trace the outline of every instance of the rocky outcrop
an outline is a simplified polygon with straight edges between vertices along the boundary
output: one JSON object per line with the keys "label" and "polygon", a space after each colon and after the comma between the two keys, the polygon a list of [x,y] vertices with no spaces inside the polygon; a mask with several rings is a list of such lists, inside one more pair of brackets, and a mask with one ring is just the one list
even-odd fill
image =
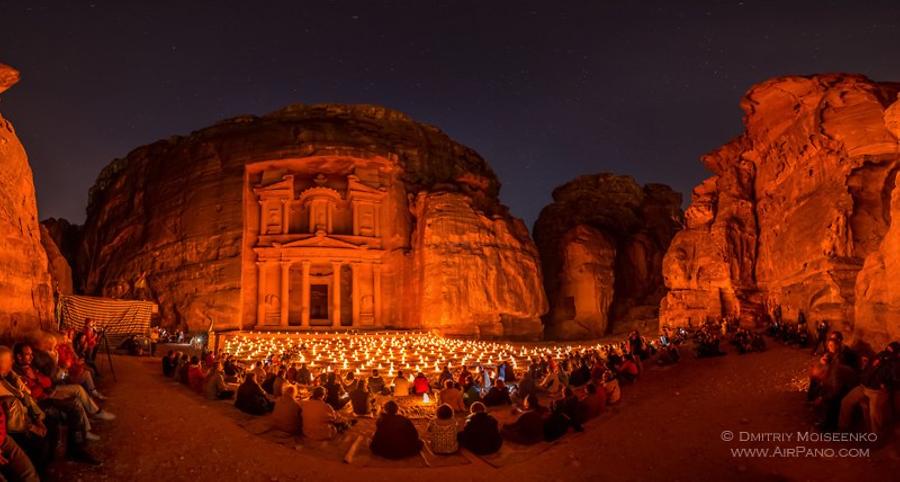
{"label": "rocky outcrop", "polygon": [[534,228],[535,241],[541,254],[545,286],[551,309],[545,319],[547,335],[553,338],[571,339],[599,337],[611,331],[618,332],[629,329],[638,318],[655,318],[659,301],[664,294],[661,272],[662,258],[674,234],[681,226],[681,195],[660,184],[641,186],[631,177],[603,173],[579,177],[555,189],[553,193],[554,202],[542,210]]}
{"label": "rocky outcrop", "polygon": [[[0,338],[18,337],[23,333],[39,327],[50,327],[52,323],[53,299],[47,257],[41,245],[41,238],[37,215],[37,207],[32,174],[25,151],[10,122],[0,116],[0,294]],[[5,91],[18,80],[18,71],[0,63],[0,92]]]}
{"label": "rocky outcrop", "polygon": [[692,204],[685,213],[686,229],[677,235],[665,257],[663,272],[669,293],[661,305],[661,324],[678,325],[726,315],[736,316],[746,324],[758,323],[768,310],[780,305],[785,318],[794,319],[801,310],[809,320],[828,319],[835,328],[866,334],[867,339],[886,334],[886,327],[871,314],[877,297],[888,298],[886,290],[878,289],[879,265],[891,263],[882,250],[892,242],[888,236],[895,211],[890,200],[900,156],[896,127],[898,83],[877,83],[859,75],[833,74],[815,76],[778,78],[753,86],[743,99],[745,133],[702,159],[704,165],[715,174],[694,189]]}
{"label": "rocky outcrop", "polygon": [[473,208],[471,200],[463,194],[446,192],[428,193],[420,192],[415,202],[416,218],[424,221],[417,224],[413,249],[417,257],[417,272],[422,287],[422,327],[448,334],[511,338],[533,338],[542,331],[540,315],[547,311],[547,303],[541,284],[541,270],[539,256],[524,224],[521,220],[498,214],[490,216]]}
{"label": "rocky outcrop", "polygon": [[[519,222],[498,202],[499,183],[487,163],[475,152],[455,142],[434,127],[421,124],[396,111],[369,105],[294,105],[261,117],[245,116],[227,120],[183,137],[175,137],[139,148],[104,168],[91,192],[76,268],[85,294],[157,300],[163,324],[205,329],[213,320],[218,328],[249,327],[278,314],[280,299],[300,285],[299,262],[286,269],[282,278],[271,264],[258,268],[254,242],[264,238],[267,253],[297,237],[299,243],[341,246],[354,243],[385,250],[378,269],[362,266],[356,276],[363,292],[353,316],[378,311],[383,327],[436,328],[448,333],[540,336],[540,325],[534,322],[545,312],[546,301],[541,290],[534,246]],[[358,221],[341,211],[349,207],[350,185],[362,196],[376,196],[388,212],[376,212],[379,239],[375,241],[344,230]],[[284,210],[284,229],[278,214],[261,220],[256,200],[242,206],[261,189],[276,189],[283,185],[289,208]],[[336,238],[331,236],[331,218],[314,229],[301,195],[317,192],[321,203],[333,203]],[[340,276],[342,297],[348,297],[351,286],[350,264]],[[330,264],[311,270],[312,278],[335,277]],[[256,285],[261,279],[267,307],[258,309]],[[291,319],[304,308],[284,301]],[[341,320],[350,317],[350,301],[342,301]],[[272,228],[291,232],[282,237],[264,236]],[[270,291],[273,285],[291,286],[288,291]],[[384,296],[367,291],[367,282]],[[301,303],[295,292],[290,303]]]}
{"label": "rocky outcrop", "polygon": [[56,292],[63,295],[70,295],[74,293],[73,286],[72,272],[68,261],[58,247],[49,231],[44,224],[40,224],[41,243],[48,259],[48,266],[51,279],[51,285]]}

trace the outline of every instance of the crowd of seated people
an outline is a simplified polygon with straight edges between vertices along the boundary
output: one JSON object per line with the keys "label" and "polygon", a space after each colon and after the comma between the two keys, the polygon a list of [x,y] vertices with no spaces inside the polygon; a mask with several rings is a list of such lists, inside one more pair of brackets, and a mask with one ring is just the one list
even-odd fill
{"label": "crowd of seated people", "polygon": [[[548,355],[529,358],[526,368],[518,374],[514,361],[503,361],[495,366],[455,367],[445,366],[433,379],[423,372],[407,373],[401,370],[387,379],[375,368],[367,375],[356,371],[336,372],[327,367],[316,367],[315,373],[306,364],[291,362],[291,353],[271,356],[267,359],[243,362],[225,353],[206,353],[199,357],[171,351],[162,357],[162,373],[212,400],[232,400],[236,408],[248,414],[270,416],[274,428],[316,441],[329,441],[350,428],[362,416],[376,419],[369,447],[374,454],[392,459],[414,456],[426,446],[436,454],[454,453],[461,447],[481,456],[496,452],[505,441],[525,445],[555,440],[572,431],[581,431],[585,422],[602,414],[608,406],[621,400],[621,384],[633,383],[639,379],[645,361],[660,353],[670,353],[670,349],[633,332],[621,343],[603,345],[594,349],[568,352],[561,360]],[[409,397],[421,397],[426,394],[435,401],[435,416],[426,424],[425,441],[398,402]],[[509,411],[511,419],[502,424],[489,410]]]}
{"label": "crowd of seated people", "polygon": [[83,331],[67,330],[59,333],[39,332],[25,340],[16,342],[12,347],[0,346],[0,445],[0,480],[38,481],[56,457],[63,433],[66,459],[95,466],[101,463],[88,448],[89,443],[100,439],[93,429],[96,422],[114,420],[115,415],[101,407],[106,397],[99,391],[95,381],[99,376],[94,363],[97,351],[97,334],[91,321],[87,320]]}
{"label": "crowd of seated people", "polygon": [[900,342],[893,341],[877,354],[861,346],[857,351],[845,345],[841,331],[833,331],[826,337],[824,354],[814,362],[811,369],[807,400],[817,408],[820,417],[817,425],[822,431],[831,432],[838,430],[876,433],[880,438],[885,434],[889,421],[899,415],[900,389]]}

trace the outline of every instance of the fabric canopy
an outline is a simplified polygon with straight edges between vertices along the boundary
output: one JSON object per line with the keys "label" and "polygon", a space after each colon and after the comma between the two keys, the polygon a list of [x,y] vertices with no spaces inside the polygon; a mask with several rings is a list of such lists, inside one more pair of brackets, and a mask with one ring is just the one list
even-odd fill
{"label": "fabric canopy", "polygon": [[61,297],[60,322],[63,327],[79,330],[83,328],[85,319],[89,318],[93,320],[95,329],[100,330],[105,330],[108,335],[149,335],[151,317],[157,308],[155,303],[146,301],[121,300],[95,297],[68,295]]}

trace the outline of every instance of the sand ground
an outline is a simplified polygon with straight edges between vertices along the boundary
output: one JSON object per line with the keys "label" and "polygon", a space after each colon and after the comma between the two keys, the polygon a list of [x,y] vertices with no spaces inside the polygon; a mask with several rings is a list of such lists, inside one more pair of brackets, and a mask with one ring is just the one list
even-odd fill
{"label": "sand ground", "polygon": [[[767,481],[864,480],[893,480],[900,465],[900,447],[896,437],[876,448],[860,443],[763,442],[740,442],[741,433],[795,433],[811,431],[813,416],[797,386],[811,360],[808,352],[771,343],[768,352],[741,356],[734,353],[714,359],[695,359],[689,354],[678,366],[646,370],[639,382],[623,388],[623,400],[610,415],[588,426],[586,432],[542,451],[530,460],[496,468],[473,456],[468,464],[448,467],[395,468],[390,466],[364,467],[327,459],[294,446],[276,444],[248,432],[222,411],[186,389],[161,376],[158,359],[119,356],[114,359],[119,382],[106,381],[107,407],[120,418],[97,426],[102,439],[91,446],[106,461],[102,467],[88,467],[63,461],[52,469],[50,480],[81,481],[164,481],[187,480],[198,482],[247,481],[367,481],[431,480],[454,481],[564,481],[568,480],[663,481],[763,480]],[[869,448],[870,454],[862,457],[791,456],[783,451],[798,445],[821,449]],[[747,447],[783,449],[779,456],[734,457],[729,449]],[[722,431],[733,431],[736,440],[722,441]]]}

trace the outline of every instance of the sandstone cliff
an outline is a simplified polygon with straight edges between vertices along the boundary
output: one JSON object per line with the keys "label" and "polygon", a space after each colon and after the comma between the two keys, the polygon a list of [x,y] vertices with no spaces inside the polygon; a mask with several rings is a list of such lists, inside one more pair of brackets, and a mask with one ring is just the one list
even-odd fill
{"label": "sandstone cliff", "polygon": [[[37,207],[32,174],[24,148],[17,137],[11,123],[0,115],[0,294],[0,338],[14,337],[35,328],[52,326],[53,298],[48,270],[48,261],[41,244],[41,237],[37,216]],[[18,71],[0,63],[0,92],[5,91],[18,80]]]}
{"label": "sandstone cliff", "polygon": [[768,310],[779,304],[786,318],[795,319],[801,310],[811,320],[829,319],[835,328],[860,333],[875,342],[885,339],[890,331],[879,307],[895,303],[892,290],[884,288],[883,280],[892,269],[892,221],[899,212],[891,203],[900,156],[896,125],[898,83],[877,83],[859,75],[833,74],[815,76],[778,78],[753,86],[743,99],[745,133],[701,160],[715,174],[694,189],[691,205],[685,214],[687,229],[677,235],[665,257],[663,272],[669,293],[661,305],[661,323],[675,325],[726,315],[738,316],[746,325],[757,321]]}
{"label": "sandstone cliff", "polygon": [[[455,142],[434,127],[421,124],[396,111],[369,105],[293,105],[268,115],[235,117],[183,137],[175,137],[139,148],[106,166],[92,189],[75,271],[86,294],[151,299],[159,303],[163,324],[205,329],[212,320],[221,328],[242,326],[242,320],[254,317],[255,294],[242,293],[242,284],[256,279],[252,247],[243,237],[245,222],[258,227],[260,219],[248,219],[241,202],[254,193],[246,187],[249,163],[279,165],[259,174],[262,183],[295,181],[268,180],[269,172],[289,162],[292,169],[326,174],[329,188],[344,189],[335,183],[352,175],[382,191],[390,206],[400,207],[384,215],[382,241],[386,252],[380,285],[384,295],[385,326],[437,328],[452,333],[539,337],[539,318],[546,310],[534,246],[519,222],[498,201],[499,183],[487,163],[476,152]],[[416,267],[424,267],[428,276],[417,276]]]}
{"label": "sandstone cliff", "polygon": [[641,186],[631,177],[604,173],[579,177],[555,189],[553,193],[554,202],[542,210],[534,228],[535,241],[541,254],[545,287],[551,308],[545,320],[548,337],[569,339],[597,337],[612,331],[628,330],[638,319],[655,319],[658,304],[664,293],[661,272],[662,258],[674,234],[681,226],[681,195],[660,184]]}

